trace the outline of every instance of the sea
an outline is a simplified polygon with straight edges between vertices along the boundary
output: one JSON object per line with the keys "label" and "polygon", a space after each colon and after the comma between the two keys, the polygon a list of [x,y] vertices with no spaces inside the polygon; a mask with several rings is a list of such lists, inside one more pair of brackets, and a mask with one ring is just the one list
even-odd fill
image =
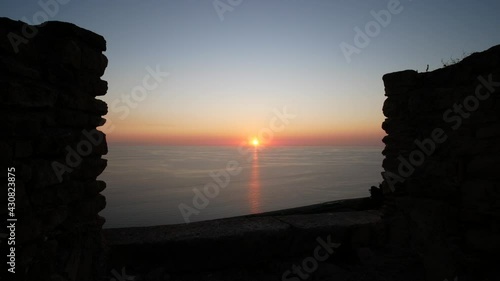
{"label": "sea", "polygon": [[108,166],[98,179],[107,182],[107,188],[101,193],[106,196],[107,206],[100,214],[107,219],[104,228],[111,228],[179,224],[252,214],[315,204],[342,199],[368,197],[370,186],[377,186],[382,180],[382,147],[329,147],[307,146],[241,148],[225,146],[142,146],[110,145],[108,154],[104,156],[108,161]]}

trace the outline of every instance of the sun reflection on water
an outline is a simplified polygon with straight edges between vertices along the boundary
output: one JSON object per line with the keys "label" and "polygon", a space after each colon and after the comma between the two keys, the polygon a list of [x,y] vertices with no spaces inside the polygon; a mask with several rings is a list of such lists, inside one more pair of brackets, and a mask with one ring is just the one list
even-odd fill
{"label": "sun reflection on water", "polygon": [[250,206],[250,212],[253,214],[261,212],[261,196],[260,191],[261,191],[259,171],[258,156],[258,151],[255,147],[253,154],[251,176],[250,174],[249,195],[248,199]]}

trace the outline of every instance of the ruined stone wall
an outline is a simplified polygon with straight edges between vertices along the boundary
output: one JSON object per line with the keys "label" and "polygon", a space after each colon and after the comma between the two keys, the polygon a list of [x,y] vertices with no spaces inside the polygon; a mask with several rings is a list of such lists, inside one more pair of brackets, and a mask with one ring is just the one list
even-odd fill
{"label": "ruined stone wall", "polygon": [[[480,53],[475,53],[458,63],[432,72],[420,73],[410,70],[388,74],[383,77],[387,99],[384,104],[383,111],[386,118],[382,126],[387,133],[383,140],[386,145],[382,188],[387,200],[387,207],[392,221],[390,233],[392,241],[401,244],[408,243],[421,255],[429,280],[453,280],[456,276],[473,278],[465,280],[485,280],[491,272],[498,271],[496,263],[500,249],[500,45]],[[488,280],[498,280],[497,275]]]}
{"label": "ruined stone wall", "polygon": [[[0,17],[0,152],[2,163],[1,181],[5,187],[3,198],[7,198],[7,182],[14,182],[9,191],[15,196],[15,201],[10,198],[3,200],[15,203],[15,207],[7,210],[7,203],[0,211],[6,217],[18,220],[6,223],[15,225],[7,235],[15,234],[15,276],[7,276],[9,280],[94,280],[102,256],[101,231],[104,220],[97,213],[105,207],[105,197],[99,193],[105,188],[105,183],[96,179],[106,166],[106,160],[100,157],[108,152],[104,134],[94,128],[104,124],[105,120],[101,116],[107,113],[107,104],[95,97],[105,95],[108,83],[100,79],[107,65],[107,59],[102,53],[107,47],[103,37],[69,23],[49,22],[42,26],[31,26]],[[2,237],[2,247],[7,242]]]}

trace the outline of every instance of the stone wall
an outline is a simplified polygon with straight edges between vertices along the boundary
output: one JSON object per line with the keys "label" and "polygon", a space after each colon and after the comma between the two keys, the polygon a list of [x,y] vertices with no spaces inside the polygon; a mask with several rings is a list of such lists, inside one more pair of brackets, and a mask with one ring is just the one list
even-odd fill
{"label": "stone wall", "polygon": [[106,160],[100,157],[108,152],[104,134],[94,128],[104,124],[105,120],[101,116],[107,113],[107,104],[95,97],[105,95],[108,83],[100,79],[107,65],[107,59],[102,53],[107,47],[103,37],[69,23],[49,22],[41,26],[30,26],[18,21],[0,18],[0,127],[0,152],[2,159],[2,182],[7,184],[7,168],[15,167],[15,207],[10,215],[6,206],[0,212],[15,219],[15,274],[18,280],[94,280],[101,261],[102,251],[101,228],[105,220],[97,214],[106,206],[105,197],[99,193],[105,188],[105,183],[96,179],[106,166]]}
{"label": "stone wall", "polygon": [[383,152],[385,156],[382,190],[387,199],[386,204],[392,242],[402,245],[407,243],[421,256],[429,280],[453,280],[457,276],[462,280],[497,280],[498,269],[496,264],[500,247],[500,45],[486,51],[473,54],[456,64],[431,72],[420,73],[410,70],[388,74],[383,77],[387,99],[383,107],[383,113],[387,117],[382,126],[387,133],[383,140],[386,146]]}

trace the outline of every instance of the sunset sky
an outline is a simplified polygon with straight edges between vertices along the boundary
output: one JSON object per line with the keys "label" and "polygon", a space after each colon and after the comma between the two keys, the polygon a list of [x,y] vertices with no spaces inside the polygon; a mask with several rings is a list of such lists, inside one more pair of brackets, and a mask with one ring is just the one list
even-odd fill
{"label": "sunset sky", "polygon": [[[32,16],[45,9],[38,3],[49,3],[49,19],[71,22],[104,36],[107,42],[109,64],[103,79],[109,82],[108,94],[101,98],[108,103],[110,111],[106,117],[109,124],[102,129],[108,134],[108,143],[186,144],[215,145],[238,144],[259,135],[263,136],[272,131],[272,145],[380,145],[384,133],[380,127],[383,120],[382,107],[384,99],[383,74],[406,69],[424,70],[429,63],[430,70],[441,68],[441,59],[462,58],[463,54],[483,50],[500,43],[499,19],[500,4],[499,0],[469,1],[402,0],[399,4],[394,0],[369,1],[347,0],[225,0],[127,1],[67,0],[18,1],[10,0],[0,3],[0,15],[15,19],[26,19],[31,23],[40,23]],[[368,43],[347,59],[340,46],[344,42],[353,46],[357,27],[364,31],[367,24],[375,20],[372,12],[388,10],[391,17],[375,34]],[[158,81],[149,79],[149,88],[141,100],[131,99],[131,93],[143,86],[143,81],[152,69],[170,73]],[[284,123],[276,121],[276,112],[285,109],[293,117]]]}

